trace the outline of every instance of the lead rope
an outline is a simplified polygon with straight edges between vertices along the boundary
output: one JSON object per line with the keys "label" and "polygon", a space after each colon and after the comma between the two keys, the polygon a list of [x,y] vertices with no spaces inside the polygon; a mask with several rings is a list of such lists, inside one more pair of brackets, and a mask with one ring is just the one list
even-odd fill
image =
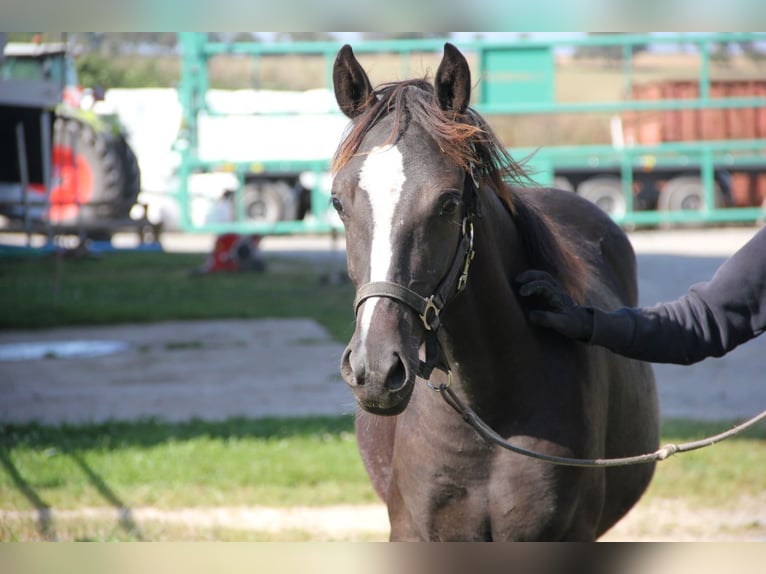
{"label": "lead rope", "polygon": [[[451,407],[488,442],[521,455],[559,465],[578,467],[613,467],[647,463],[665,460],[675,454],[692,451],[712,445],[736,435],[755,424],[766,417],[766,410],[727,431],[700,440],[677,444],[668,444],[654,452],[645,454],[619,458],[599,459],[580,459],[550,455],[530,450],[511,444],[500,436],[469,407],[464,404],[450,387],[449,383],[436,386],[427,381],[429,387],[440,393],[447,404]],[[450,383],[452,375],[448,372]]]}

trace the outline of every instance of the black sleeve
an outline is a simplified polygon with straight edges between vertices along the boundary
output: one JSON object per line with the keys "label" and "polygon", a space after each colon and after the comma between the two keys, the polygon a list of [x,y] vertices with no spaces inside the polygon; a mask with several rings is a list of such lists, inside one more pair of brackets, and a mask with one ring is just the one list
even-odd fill
{"label": "black sleeve", "polygon": [[591,343],[603,346],[629,357],[651,362],[689,364],[711,357],[720,357],[739,345],[761,334],[766,326],[766,228],[763,228],[744,246],[721,266],[710,281],[692,286],[686,295],[672,302],[644,308],[624,308],[610,313],[593,308],[594,325]]}

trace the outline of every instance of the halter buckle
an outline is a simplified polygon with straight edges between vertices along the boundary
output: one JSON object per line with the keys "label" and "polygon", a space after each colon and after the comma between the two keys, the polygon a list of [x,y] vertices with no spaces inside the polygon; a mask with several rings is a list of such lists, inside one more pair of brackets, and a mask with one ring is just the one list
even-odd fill
{"label": "halter buckle", "polygon": [[427,331],[435,331],[439,325],[439,316],[441,309],[434,301],[434,296],[432,295],[425,300],[425,307],[420,317]]}

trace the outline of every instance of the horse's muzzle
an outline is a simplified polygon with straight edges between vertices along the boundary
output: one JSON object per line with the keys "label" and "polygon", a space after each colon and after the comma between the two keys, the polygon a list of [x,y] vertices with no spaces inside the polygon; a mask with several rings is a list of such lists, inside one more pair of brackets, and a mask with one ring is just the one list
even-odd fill
{"label": "horse's muzzle", "polygon": [[399,352],[382,349],[372,357],[352,341],[343,354],[341,362],[341,372],[345,381],[353,390],[356,400],[363,409],[371,413],[381,415],[398,415],[406,408],[414,388],[415,374],[414,369],[404,360]]}

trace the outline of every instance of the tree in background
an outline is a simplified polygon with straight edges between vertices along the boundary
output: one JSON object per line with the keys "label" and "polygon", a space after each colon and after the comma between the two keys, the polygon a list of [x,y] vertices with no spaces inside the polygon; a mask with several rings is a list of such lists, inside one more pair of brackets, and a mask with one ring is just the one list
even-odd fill
{"label": "tree in background", "polygon": [[[605,61],[608,65],[615,65],[622,61],[623,55],[623,49],[621,45],[583,45],[577,47],[574,52],[574,58],[579,59],[596,59]],[[632,55],[634,56],[638,53],[648,50],[648,44],[634,44],[632,47]],[[626,34],[622,32],[593,32],[588,34],[590,36],[615,35]]]}
{"label": "tree in background", "polygon": [[766,53],[764,53],[754,41],[746,41],[744,42],[721,42],[713,45],[710,55],[712,60],[720,64],[727,65],[731,63],[732,57],[734,50],[738,48],[748,61],[758,62],[766,58]]}
{"label": "tree in background", "polygon": [[753,41],[747,42],[740,42],[739,45],[743,53],[749,60],[758,62],[766,59],[766,52]]}
{"label": "tree in background", "polygon": [[331,33],[329,32],[278,32],[275,38],[277,42],[304,42],[327,41],[333,41],[338,39]]}
{"label": "tree in background", "polygon": [[362,32],[362,38],[366,40],[379,40],[402,39],[418,39],[441,38],[449,35],[448,33],[440,32]]}

